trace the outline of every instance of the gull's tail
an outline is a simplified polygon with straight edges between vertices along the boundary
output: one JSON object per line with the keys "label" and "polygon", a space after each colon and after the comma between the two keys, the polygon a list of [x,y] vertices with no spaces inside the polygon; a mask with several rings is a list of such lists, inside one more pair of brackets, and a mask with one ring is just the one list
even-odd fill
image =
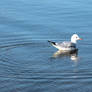
{"label": "gull's tail", "polygon": [[47,41],[53,45],[56,45],[56,42],[53,42],[49,40]]}

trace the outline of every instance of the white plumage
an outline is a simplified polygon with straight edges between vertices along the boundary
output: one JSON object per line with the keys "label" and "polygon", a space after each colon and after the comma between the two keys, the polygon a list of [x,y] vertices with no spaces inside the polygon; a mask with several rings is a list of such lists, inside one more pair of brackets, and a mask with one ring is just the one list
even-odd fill
{"label": "white plumage", "polygon": [[77,40],[83,40],[80,38],[79,37],[77,34],[73,34],[71,38],[71,41],[67,41],[56,43],[58,42],[47,41],[49,42],[55,47],[60,50],[65,51],[69,51],[76,50],[76,49]]}

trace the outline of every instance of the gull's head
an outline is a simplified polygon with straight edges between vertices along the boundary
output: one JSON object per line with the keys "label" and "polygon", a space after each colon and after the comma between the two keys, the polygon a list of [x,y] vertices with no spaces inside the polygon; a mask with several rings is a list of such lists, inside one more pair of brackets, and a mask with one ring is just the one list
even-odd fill
{"label": "gull's head", "polygon": [[73,34],[71,38],[71,42],[76,44],[77,42],[77,40],[82,40],[77,34]]}

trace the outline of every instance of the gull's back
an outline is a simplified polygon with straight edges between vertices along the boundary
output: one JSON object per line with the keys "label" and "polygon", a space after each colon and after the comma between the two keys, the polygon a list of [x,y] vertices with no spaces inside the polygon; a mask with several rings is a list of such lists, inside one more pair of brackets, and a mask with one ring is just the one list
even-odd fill
{"label": "gull's back", "polygon": [[58,48],[60,50],[71,50],[76,48],[76,44],[75,44],[71,42],[66,41],[64,42],[60,43],[62,42],[56,43],[56,45],[54,47]]}

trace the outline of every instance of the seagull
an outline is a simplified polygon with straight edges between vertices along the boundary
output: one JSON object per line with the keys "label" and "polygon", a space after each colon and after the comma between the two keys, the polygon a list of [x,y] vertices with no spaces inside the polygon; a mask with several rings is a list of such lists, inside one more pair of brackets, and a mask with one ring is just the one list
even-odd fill
{"label": "seagull", "polygon": [[49,42],[53,45],[53,46],[59,50],[64,51],[72,51],[77,49],[76,46],[78,40],[82,40],[77,34],[73,34],[71,37],[71,41],[67,41],[56,43],[58,42],[48,41]]}

